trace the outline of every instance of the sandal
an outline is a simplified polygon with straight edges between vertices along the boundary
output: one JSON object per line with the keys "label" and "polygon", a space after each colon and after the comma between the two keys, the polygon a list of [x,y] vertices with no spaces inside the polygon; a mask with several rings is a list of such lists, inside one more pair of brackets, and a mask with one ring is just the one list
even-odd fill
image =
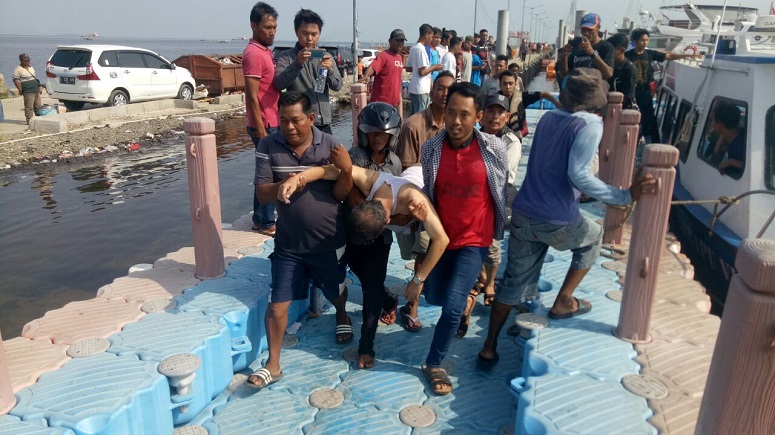
{"label": "sandal", "polygon": [[[453,386],[446,372],[443,368],[439,368],[431,372],[427,366],[424,363],[421,367],[423,373],[430,384],[434,394],[440,396],[446,395],[452,392]],[[448,386],[448,390],[443,389],[444,386]]]}
{"label": "sandal", "polygon": [[388,295],[393,299],[393,304],[391,308],[387,311],[383,308],[380,316],[379,321],[387,325],[393,325],[396,321],[396,314],[398,306],[398,298],[392,295]]}
{"label": "sandal", "polygon": [[[245,384],[253,388],[260,390],[268,386],[281,380],[284,376],[283,372],[273,376],[269,370],[263,367],[251,375],[246,379]],[[261,381],[260,385],[257,381]]]}
{"label": "sandal", "polygon": [[551,311],[551,309],[548,313],[548,317],[551,319],[566,319],[588,313],[591,311],[592,307],[591,303],[589,301],[581,299],[574,298],[578,305],[577,310],[561,314],[556,314]]}
{"label": "sandal", "polygon": [[[354,338],[354,332],[351,320],[348,315],[347,324],[337,324],[335,332],[335,339],[337,344],[346,344],[352,342]],[[349,338],[339,338],[344,335],[349,335]]]}
{"label": "sandal", "polygon": [[407,311],[407,307],[403,306],[399,311],[400,311],[402,323],[405,329],[410,332],[418,332],[422,329],[422,325],[419,320],[419,317],[412,317],[411,314]]}
{"label": "sandal", "polygon": [[467,304],[464,310],[464,313],[461,317],[460,323],[457,330],[456,335],[457,337],[462,338],[466,335],[469,327],[470,321],[470,317],[472,313],[476,303],[476,296],[469,294],[467,300]]}

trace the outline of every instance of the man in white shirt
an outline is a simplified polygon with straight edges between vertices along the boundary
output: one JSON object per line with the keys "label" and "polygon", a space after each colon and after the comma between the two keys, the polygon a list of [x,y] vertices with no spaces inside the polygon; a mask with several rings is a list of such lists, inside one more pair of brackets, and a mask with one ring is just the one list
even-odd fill
{"label": "man in white shirt", "polygon": [[417,113],[425,109],[429,103],[429,97],[432,83],[431,74],[435,71],[442,71],[442,64],[431,65],[425,46],[431,44],[433,36],[433,27],[428,24],[422,24],[419,29],[420,36],[416,44],[410,50],[409,57],[406,70],[413,73],[409,85],[409,91],[411,107],[411,114]]}
{"label": "man in white shirt", "polygon": [[472,54],[471,50],[473,42],[473,38],[471,36],[467,36],[463,42],[462,48],[463,62],[461,74],[461,80],[464,82],[471,82],[472,71],[473,61]]}
{"label": "man in white shirt", "polygon": [[449,47],[449,51],[442,57],[442,66],[444,71],[450,71],[456,78],[457,74],[457,61],[455,55],[462,51],[462,39],[458,37],[454,37],[450,39]]}

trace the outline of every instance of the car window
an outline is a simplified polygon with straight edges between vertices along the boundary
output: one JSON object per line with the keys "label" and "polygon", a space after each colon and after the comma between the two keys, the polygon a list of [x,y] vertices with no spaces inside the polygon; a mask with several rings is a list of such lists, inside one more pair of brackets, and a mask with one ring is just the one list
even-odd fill
{"label": "car window", "polygon": [[159,69],[169,69],[167,62],[156,56],[149,54],[145,53],[142,55],[148,68]]}
{"label": "car window", "polygon": [[119,67],[118,59],[118,55],[117,51],[104,51],[101,55],[98,61],[98,65],[105,67]]}
{"label": "car window", "polygon": [[119,63],[121,67],[128,68],[147,68],[143,59],[143,53],[135,52],[122,51],[119,55]]}
{"label": "car window", "polygon": [[775,190],[775,106],[772,106],[767,112],[765,120],[765,149],[766,155],[765,178],[765,185],[770,190]]}
{"label": "car window", "polygon": [[745,170],[747,149],[747,103],[720,97],[714,99],[707,117],[697,152],[701,159],[718,170],[722,174],[735,179],[740,179]]}
{"label": "car window", "polygon": [[92,52],[88,50],[78,49],[58,49],[52,57],[50,63],[55,66],[70,68],[79,68],[86,67],[91,61],[91,56]]}

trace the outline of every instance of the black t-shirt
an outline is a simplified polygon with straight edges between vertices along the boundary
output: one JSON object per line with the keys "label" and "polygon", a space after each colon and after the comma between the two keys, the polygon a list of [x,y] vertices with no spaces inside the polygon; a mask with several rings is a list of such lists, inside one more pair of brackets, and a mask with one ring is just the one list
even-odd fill
{"label": "black t-shirt", "polygon": [[[569,71],[575,68],[596,68],[594,61],[594,54],[590,55],[578,48],[569,54],[568,59],[568,69]],[[593,45],[593,49],[597,50],[598,54],[604,62],[613,68],[614,64],[614,50],[612,45],[604,40],[600,40],[596,45]]]}
{"label": "black t-shirt", "polygon": [[635,90],[637,73],[637,69],[632,62],[625,58],[622,62],[614,65],[612,77],[608,80],[610,87],[610,91],[620,92],[624,94],[624,101],[623,108],[629,109],[635,101]]}
{"label": "black t-shirt", "polygon": [[640,86],[649,84],[653,79],[653,69],[651,65],[653,61],[662,62],[666,60],[666,54],[655,50],[647,49],[641,54],[637,54],[634,49],[625,52],[625,57],[633,63],[637,70],[637,76],[636,85]]}

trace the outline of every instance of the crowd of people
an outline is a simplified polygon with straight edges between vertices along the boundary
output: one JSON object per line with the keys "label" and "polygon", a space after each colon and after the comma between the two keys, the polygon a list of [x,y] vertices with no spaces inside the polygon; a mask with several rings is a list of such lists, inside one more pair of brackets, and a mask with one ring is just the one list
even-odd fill
{"label": "crowd of people", "polygon": [[[328,90],[343,86],[330,55],[312,56],[324,24],[319,14],[303,8],[294,17],[297,46],[280,54],[275,68],[270,51],[278,24],[278,13],[269,4],[258,2],[249,15],[253,34],[244,54],[248,131],[256,145],[254,229],[274,236],[271,297],[265,320],[270,353],[265,365],[248,378],[247,384],[260,389],[283,378],[279,356],[291,301],[308,298],[310,288],[321,291],[336,309],[335,343],[344,344],[356,338],[346,308],[348,294],[344,279],[347,266],[358,277],[364,295],[357,366],[365,370],[375,365],[374,343],[378,324],[400,322],[408,332],[419,332],[424,326],[418,314],[419,298],[442,307],[422,371],[435,395],[449,394],[454,387],[441,365],[455,339],[466,335],[469,317],[480,292],[491,309],[488,333],[477,359],[484,365],[498,362],[497,338],[513,307],[523,311],[536,296],[539,275],[548,247],[573,251],[573,261],[548,317],[559,319],[582,315],[593,309],[590,303],[572,294],[598,256],[602,235],[601,225],[581,215],[578,198],[582,193],[608,204],[627,205],[655,189],[655,179],[640,176],[628,190],[608,185],[593,176],[591,168],[604,127],[598,112],[607,104],[608,80],[615,72],[616,47],[598,38],[599,17],[591,13],[583,22],[585,38],[577,45],[564,47],[560,67],[564,83],[556,109],[545,114],[536,127],[526,176],[517,193],[516,174],[521,155],[521,139],[528,134],[524,105],[552,94],[527,92],[505,56],[474,55],[473,41],[423,23],[416,44],[409,49],[407,66],[403,64],[405,33],[399,28],[390,33],[389,45],[364,72],[364,82],[375,78],[370,102],[359,114],[357,142],[348,152],[331,133]],[[384,286],[394,235],[404,260],[414,260],[413,276],[406,285],[404,306]],[[411,70],[410,98],[413,113],[404,121],[399,113],[401,73]],[[502,256],[500,241],[509,228],[506,274],[497,289],[493,281]],[[476,43],[489,46],[491,39],[484,30]],[[464,61],[451,61],[460,54]]]}

